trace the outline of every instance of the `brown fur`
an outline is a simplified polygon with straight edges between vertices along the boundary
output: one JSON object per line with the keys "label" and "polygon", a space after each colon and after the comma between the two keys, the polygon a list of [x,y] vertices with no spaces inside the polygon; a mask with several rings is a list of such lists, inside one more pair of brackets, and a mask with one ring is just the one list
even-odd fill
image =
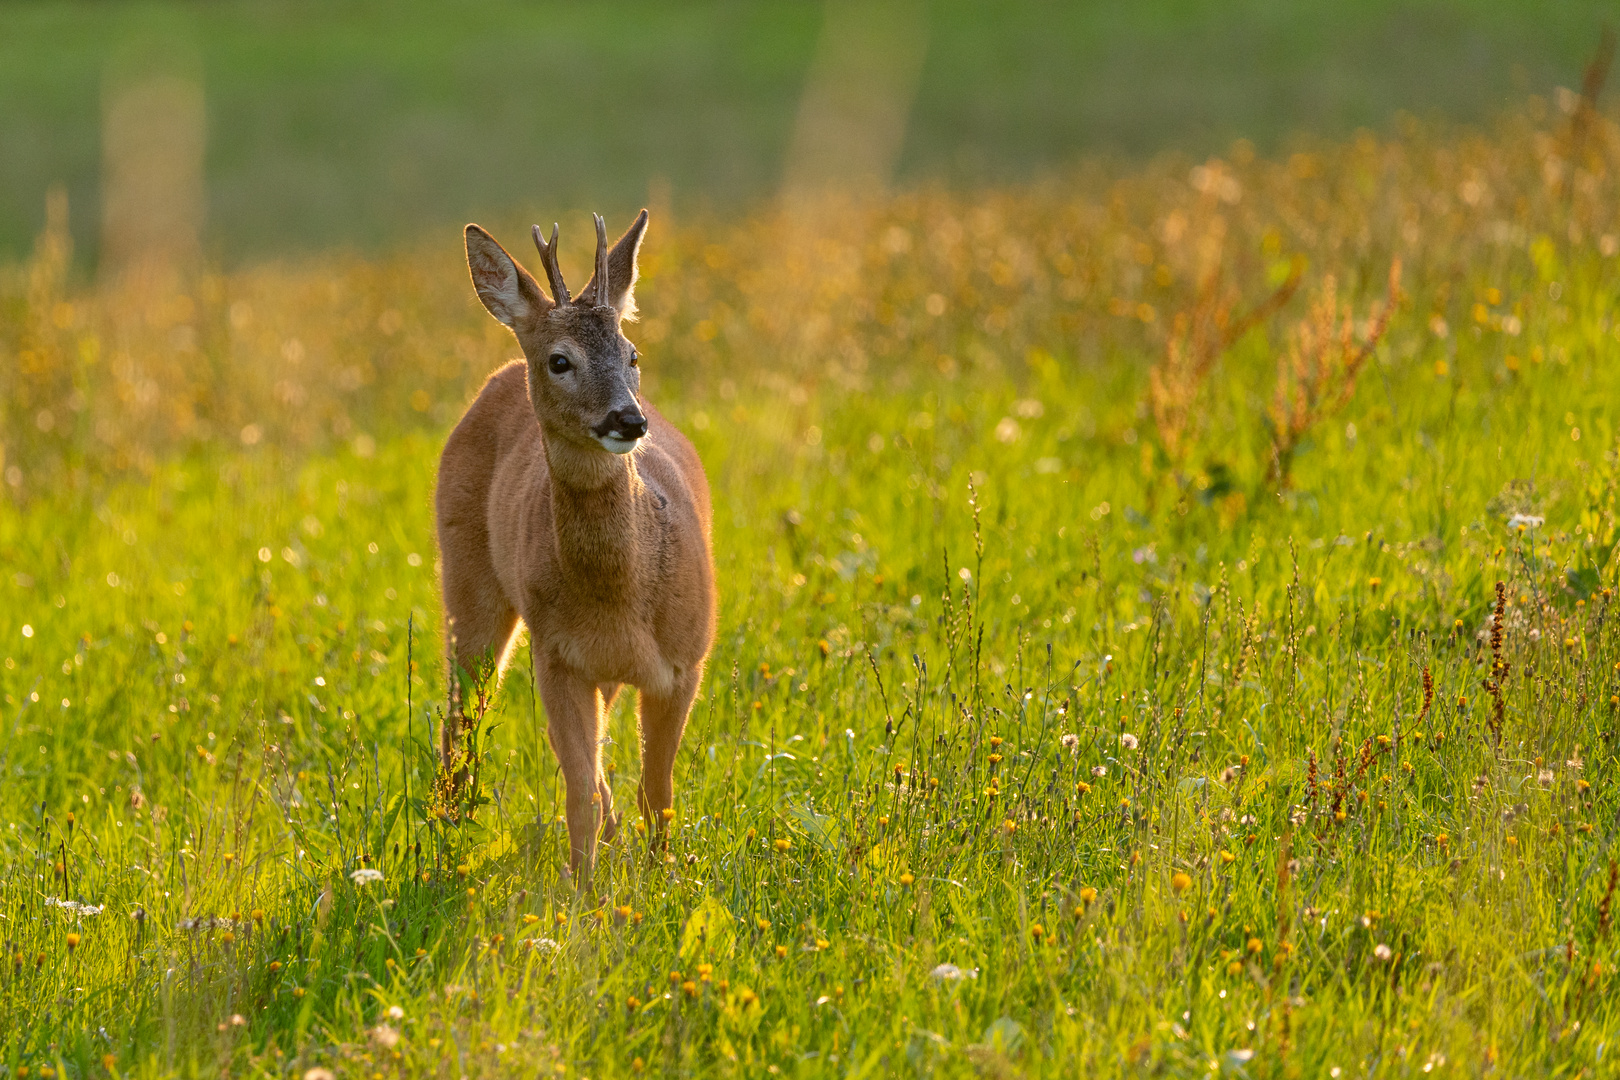
{"label": "brown fur", "polygon": [[[611,840],[618,824],[599,756],[607,708],[622,683],[638,688],[642,767],[638,805],[651,830],[663,829],[662,811],[672,806],[675,757],[713,636],[715,607],[709,489],[698,455],[685,437],[638,397],[639,367],[618,322],[632,307],[635,256],[646,221],[645,211],[606,258],[612,286],[598,291],[595,277],[574,302],[548,302],[528,273],[477,225],[466,228],[469,262],[480,296],[495,317],[513,329],[526,357],[494,373],[450,436],[441,458],[436,504],[451,681],[457,670],[499,675],[520,619],[527,627],[551,743],[565,777],[571,867],[585,879],[591,875],[598,833]],[[630,453],[610,452],[600,428],[622,412],[640,409],[647,431]],[[443,725],[444,768],[455,771],[459,717]],[[561,376],[547,366],[558,352],[573,363]]]}

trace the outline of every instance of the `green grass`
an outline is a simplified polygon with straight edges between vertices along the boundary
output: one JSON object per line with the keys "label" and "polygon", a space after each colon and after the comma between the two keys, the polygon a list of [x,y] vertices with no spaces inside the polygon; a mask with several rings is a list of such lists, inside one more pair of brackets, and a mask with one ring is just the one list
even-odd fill
{"label": "green grass", "polygon": [[[581,6],[486,0],[471,4],[151,3],[53,2],[0,7],[0,255],[19,257],[42,226],[46,189],[62,183],[71,195],[81,267],[93,266],[98,245],[101,98],[106,74],[146,46],[201,74],[208,101],[208,245],[223,263],[350,245],[372,251],[472,217],[596,208],[618,215],[667,195],[680,210],[745,206],[775,192],[821,16],[815,5],[795,2],[664,5],[622,1]],[[1124,5],[939,1],[923,13],[927,49],[900,163],[901,182],[1016,180],[1067,168],[1081,154],[1219,153],[1240,136],[1274,148],[1301,131],[1334,138],[1363,125],[1386,130],[1398,109],[1476,123],[1527,94],[1576,85],[1610,7],[1592,0],[1455,2],[1372,0],[1351,4],[1168,0]]]}
{"label": "green grass", "polygon": [[[1144,472],[1130,369],[1082,374],[1040,362],[1016,379],[982,373],[869,396],[824,391],[801,404],[745,389],[726,401],[671,379],[654,393],[697,442],[715,487],[721,631],[677,767],[677,815],[666,859],[632,833],[605,851],[593,895],[565,883],[560,791],[522,652],[488,716],[477,821],[451,828],[422,814],[443,690],[429,503],[437,439],[406,436],[367,458],[207,452],[92,492],[65,491],[0,517],[4,716],[0,859],[0,1063],[75,1076],[126,1075],[443,1075],[852,1075],[1346,1075],[1591,1075],[1613,1054],[1615,931],[1600,925],[1615,842],[1613,573],[1593,553],[1615,527],[1611,282],[1594,262],[1564,268],[1568,320],[1550,322],[1548,360],[1515,374],[1463,344],[1443,377],[1415,319],[1401,325],[1350,412],[1299,458],[1296,488],[1235,516],[1219,487],[1169,503]],[[1506,581],[1504,728],[1493,736],[1486,633],[1496,581]],[[621,705],[608,750],[619,805],[634,807],[634,722]],[[1509,530],[1512,510],[1546,514],[1544,528]],[[49,904],[64,897],[103,908],[86,916]],[[976,975],[955,982],[930,976],[943,963]]]}

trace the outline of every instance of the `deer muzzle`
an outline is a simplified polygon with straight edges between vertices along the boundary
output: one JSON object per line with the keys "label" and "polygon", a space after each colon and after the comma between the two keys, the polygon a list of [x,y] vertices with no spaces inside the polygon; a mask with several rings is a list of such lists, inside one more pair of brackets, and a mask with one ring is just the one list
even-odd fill
{"label": "deer muzzle", "polygon": [[636,406],[630,406],[610,411],[602,422],[592,428],[592,433],[604,448],[615,454],[628,454],[647,433],[648,423],[646,418]]}

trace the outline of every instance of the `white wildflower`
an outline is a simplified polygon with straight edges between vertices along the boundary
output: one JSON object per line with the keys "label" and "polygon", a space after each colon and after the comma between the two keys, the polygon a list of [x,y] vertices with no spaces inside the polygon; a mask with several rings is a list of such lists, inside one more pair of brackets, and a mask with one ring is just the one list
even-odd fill
{"label": "white wildflower", "polygon": [[1527,528],[1539,528],[1544,524],[1545,518],[1540,515],[1531,515],[1520,513],[1516,513],[1509,518],[1507,524],[1510,529],[1523,530]]}
{"label": "white wildflower", "polygon": [[1381,962],[1388,962],[1392,956],[1392,950],[1387,944],[1381,943],[1374,948],[1374,956]]}
{"label": "white wildflower", "polygon": [[1138,740],[1136,736],[1130,733],[1125,733],[1120,736],[1121,745],[1128,750],[1133,750],[1137,748],[1138,744]]}
{"label": "white wildflower", "polygon": [[393,1005],[387,1011],[387,1016],[392,1019],[397,1020],[403,1019],[405,1014],[403,1009],[397,1005]]}
{"label": "white wildflower", "polygon": [[361,868],[352,872],[350,876],[352,881],[360,887],[370,883],[383,881],[384,876],[381,871],[373,868]]}
{"label": "white wildflower", "polygon": [[73,901],[47,897],[45,901],[46,905],[60,908],[72,914],[84,917],[91,917],[101,914],[104,909],[103,906],[82,903]]}
{"label": "white wildflower", "polygon": [[948,963],[941,963],[930,972],[931,977],[940,981],[959,981],[967,979],[976,979],[979,971],[975,968],[965,970],[954,964]]}

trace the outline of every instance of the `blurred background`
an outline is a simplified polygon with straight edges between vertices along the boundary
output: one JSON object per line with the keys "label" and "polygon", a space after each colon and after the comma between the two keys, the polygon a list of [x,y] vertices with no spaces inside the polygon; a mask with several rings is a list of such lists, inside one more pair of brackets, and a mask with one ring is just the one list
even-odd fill
{"label": "blurred background", "polygon": [[618,217],[639,205],[700,216],[744,211],[784,193],[841,185],[861,189],[1031,181],[1099,157],[1128,163],[1172,152],[1199,158],[1248,138],[1263,154],[1285,151],[1300,131],[1331,140],[1363,127],[1387,133],[1404,110],[1432,122],[1482,123],[1507,106],[1578,83],[1613,5],[1602,0],[1140,0],[1125,4],[955,0],[539,3],[311,2],[9,3],[0,6],[0,263],[25,259],[46,224],[48,190],[65,190],[74,273],[118,273],[142,258],[185,262],[199,255],[220,268],[337,248],[372,254],[474,218],[513,221],[599,207]]}
{"label": "blurred background", "polygon": [[[643,204],[655,213],[638,293],[650,391],[677,423],[765,401],[805,432],[843,395],[956,380],[1009,394],[1043,372],[1117,372],[1127,383],[1186,353],[1188,327],[1260,303],[1287,280],[1371,305],[1384,297],[1391,260],[1403,259],[1408,312],[1424,326],[1528,326],[1529,308],[1498,311],[1506,274],[1541,274],[1544,237],[1612,259],[1619,250],[1620,131],[1607,109],[1610,0],[1141,0],[1128,4],[898,0],[534,3],[0,2],[0,491],[23,500],[59,481],[152,469],[175,452],[370,452],[401,433],[439,437],[514,345],[468,289],[459,226],[477,219],[522,256],[529,222],[560,222],[568,280],[588,278],[593,209],[617,232]],[[1135,390],[1111,396],[1094,423],[1131,445],[1142,404]],[[1483,277],[1476,297],[1457,283],[1460,266]],[[1260,406],[1235,403],[1234,430]]]}

